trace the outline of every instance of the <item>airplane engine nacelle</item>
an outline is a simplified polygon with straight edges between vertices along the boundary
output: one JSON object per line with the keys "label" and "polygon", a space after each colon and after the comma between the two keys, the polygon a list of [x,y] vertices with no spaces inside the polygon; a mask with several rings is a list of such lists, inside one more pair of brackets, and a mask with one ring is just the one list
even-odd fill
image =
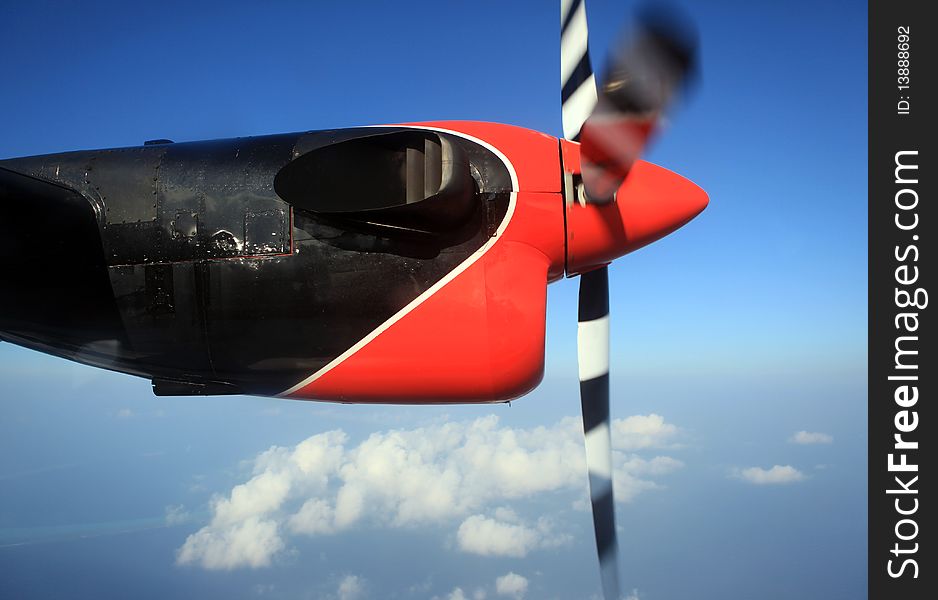
{"label": "airplane engine nacelle", "polygon": [[456,121],[316,131],[262,137],[175,144],[164,139],[138,147],[64,153],[0,161],[0,223],[9,272],[0,285],[0,339],[88,364],[149,378],[157,395],[249,394],[352,402],[497,402],[519,397],[537,385],[543,373],[547,284],[603,265],[676,229],[706,207],[707,195],[694,184],[670,171],[638,161],[611,205],[583,204],[578,196],[579,145],[527,129],[500,124]]}

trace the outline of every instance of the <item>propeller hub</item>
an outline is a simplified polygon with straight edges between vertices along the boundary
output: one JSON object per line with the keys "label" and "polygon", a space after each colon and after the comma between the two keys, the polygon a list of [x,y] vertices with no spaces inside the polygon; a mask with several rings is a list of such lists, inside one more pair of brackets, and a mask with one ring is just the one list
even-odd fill
{"label": "propeller hub", "polygon": [[[691,181],[665,168],[643,161],[637,161],[615,195],[615,201],[603,204],[587,203],[576,190],[568,190],[566,205],[566,275],[572,276],[589,271],[609,263],[613,260],[661,238],[681,227],[706,208],[709,200],[705,191]],[[562,140],[566,186],[579,178],[579,145]]]}

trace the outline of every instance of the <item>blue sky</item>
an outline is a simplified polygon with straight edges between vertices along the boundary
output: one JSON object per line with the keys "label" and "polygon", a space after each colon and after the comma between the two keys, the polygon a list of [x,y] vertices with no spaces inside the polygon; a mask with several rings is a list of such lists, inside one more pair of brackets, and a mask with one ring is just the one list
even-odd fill
{"label": "blue sky", "polygon": [[[694,180],[712,196],[709,208],[683,230],[616,263],[612,270],[613,352],[613,416],[620,421],[619,458],[626,501],[618,504],[623,582],[635,598],[857,598],[866,591],[866,3],[780,4],[716,1],[685,4],[701,29],[703,78],[646,157]],[[588,598],[599,592],[589,515],[577,507],[586,493],[572,466],[556,467],[572,438],[565,418],[579,413],[575,372],[575,280],[549,288],[547,374],[540,389],[508,406],[406,408],[327,405],[238,397],[195,399],[154,398],[146,381],[93,370],[0,343],[0,596],[21,597],[448,598],[459,588],[466,597]],[[6,8],[0,31],[5,83],[0,99],[0,157],[136,144],[161,136],[179,141],[357,125],[451,118],[502,121],[560,135],[558,9],[552,2],[274,3],[160,4],[38,3]],[[423,467],[461,473],[451,488],[460,500],[408,516],[409,490],[381,496],[362,473],[367,446],[393,440],[407,453],[425,439],[438,441],[417,454]],[[495,455],[488,467],[511,464],[518,455],[541,467],[516,488],[484,486],[463,456],[472,439],[493,443],[513,437],[515,455]],[[230,556],[206,569],[215,547],[204,541],[225,535],[259,522],[273,522],[280,544],[259,567]],[[347,437],[325,489],[285,458],[307,439],[340,429]],[[321,497],[333,511],[345,505],[342,485],[365,492],[365,508],[328,532],[292,520],[307,500]],[[588,11],[594,67],[616,35],[629,4],[589,0]],[[283,500],[272,509],[226,520],[221,502],[235,503],[234,487],[263,475],[258,495],[286,484]],[[483,540],[470,537],[484,519],[492,535]],[[193,560],[179,565],[177,553],[202,532],[189,546]]]}

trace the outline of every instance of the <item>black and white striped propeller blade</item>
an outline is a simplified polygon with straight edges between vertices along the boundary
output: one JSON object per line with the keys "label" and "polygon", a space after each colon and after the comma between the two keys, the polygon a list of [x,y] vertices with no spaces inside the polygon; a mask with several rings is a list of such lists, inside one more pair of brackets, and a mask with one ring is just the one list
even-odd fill
{"label": "black and white striped propeller blade", "polygon": [[581,128],[596,106],[597,100],[596,84],[590,61],[588,46],[588,32],[585,8],[585,0],[561,0],[561,90],[563,130],[565,139],[578,142]]}
{"label": "black and white striped propeller blade", "polygon": [[[619,600],[617,545],[613,496],[609,401],[609,326],[608,271],[606,266],[580,275],[578,329],[577,346],[581,401],[592,512],[604,597],[608,600]],[[588,33],[584,0],[561,0],[561,60],[562,114],[564,135],[567,140],[578,141],[581,128],[592,113],[597,103],[597,93],[588,50]]]}
{"label": "black and white striped propeller blade", "polygon": [[592,514],[604,597],[608,600],[619,599],[617,547],[613,492],[609,394],[609,329],[608,268],[604,267],[580,275],[577,346],[581,401]]}

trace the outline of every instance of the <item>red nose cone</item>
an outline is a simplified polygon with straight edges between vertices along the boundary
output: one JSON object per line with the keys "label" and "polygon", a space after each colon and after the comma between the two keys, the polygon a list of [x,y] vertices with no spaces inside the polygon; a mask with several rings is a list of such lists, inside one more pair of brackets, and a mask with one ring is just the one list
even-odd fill
{"label": "red nose cone", "polygon": [[667,169],[642,161],[636,161],[627,178],[616,194],[616,202],[604,205],[581,205],[575,202],[567,205],[567,275],[571,276],[598,267],[667,235],[691,220],[707,206],[709,200],[707,194],[693,182]]}

